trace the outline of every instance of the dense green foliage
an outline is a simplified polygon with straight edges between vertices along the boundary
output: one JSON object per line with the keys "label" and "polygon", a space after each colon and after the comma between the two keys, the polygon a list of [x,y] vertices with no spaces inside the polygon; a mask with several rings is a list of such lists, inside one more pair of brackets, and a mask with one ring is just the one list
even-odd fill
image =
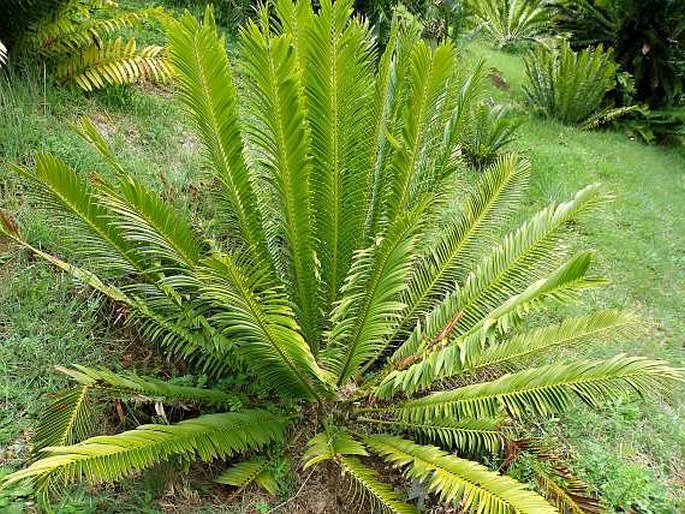
{"label": "dense green foliage", "polygon": [[533,42],[549,31],[551,18],[551,10],[540,0],[471,0],[477,18],[482,24],[483,29],[489,40],[499,48],[505,48],[526,42]]}
{"label": "dense green foliage", "polygon": [[671,106],[681,101],[685,90],[685,3],[678,0],[560,0],[557,4],[557,25],[561,31],[570,33],[572,46],[577,49],[601,43],[614,49],[616,59],[623,70],[634,76],[636,100],[647,103],[653,107]]}
{"label": "dense green foliage", "polygon": [[617,66],[612,59],[612,50],[605,51],[601,45],[593,50],[589,48],[577,53],[572,51],[568,45],[564,43],[553,47],[539,46],[528,54],[525,60],[526,75],[528,80],[524,88],[527,98],[542,115],[567,123],[579,123],[586,120],[600,109],[607,92],[614,87]]}
{"label": "dense green foliage", "polygon": [[[111,437],[99,437],[72,445],[75,424],[54,419],[39,451],[48,457],[10,478],[58,476],[108,480],[170,456],[217,458],[283,438],[285,424],[313,420],[323,431],[310,439],[304,465],[332,459],[372,501],[393,512],[413,511],[392,488],[380,482],[365,458],[370,452],[399,466],[446,502],[466,498],[467,506],[498,512],[551,510],[537,495],[467,459],[497,453],[512,435],[498,418],[563,411],[575,395],[593,405],[633,387],[644,389],[678,373],[657,362],[626,358],[517,370],[517,359],[631,330],[636,320],[612,310],[535,328],[529,315],[549,303],[571,299],[598,281],[586,276],[589,254],[568,257],[564,227],[600,200],[596,187],[587,188],[570,200],[544,209],[506,237],[500,237],[527,182],[528,166],[510,155],[486,172],[440,234],[433,233],[455,170],[455,153],[471,81],[464,79],[450,44],[431,52],[425,44],[397,31],[376,75],[365,28],[349,21],[345,4],[323,5],[320,16],[313,16],[306,4],[280,4],[280,22],[273,32],[250,25],[241,38],[241,112],[225,55],[209,20],[203,28],[187,17],[170,31],[182,98],[206,148],[225,217],[214,227],[184,216],[125,173],[102,137],[87,122],[81,129],[119,176],[117,180],[86,182],[53,156],[38,156],[36,169],[16,169],[32,186],[36,201],[59,211],[80,240],[86,263],[99,277],[31,247],[8,216],[4,218],[4,235],[123,304],[147,335],[220,376],[246,366],[263,385],[280,391],[284,402],[273,411],[232,412],[222,390],[172,387],[155,380],[83,368],[69,373],[81,383],[69,398],[74,420],[79,418],[78,399],[87,387],[119,395],[144,396],[157,402],[190,401],[213,413],[172,425],[149,425]],[[240,484],[262,476],[260,460],[223,474],[225,483]],[[487,367],[494,373],[510,367],[514,373],[480,383],[473,371]],[[458,451],[461,457],[399,437],[407,434]],[[353,40],[365,52],[335,53],[338,42]],[[321,406],[292,410],[292,399],[318,399]],[[375,195],[353,201],[366,189]],[[298,42],[294,28],[306,29]],[[382,351],[396,349],[388,361]]]}
{"label": "dense green foliage", "polygon": [[53,69],[58,79],[75,83],[86,90],[98,89],[108,85],[131,83],[141,79],[146,79],[161,82],[170,78],[170,70],[164,57],[164,47],[156,45],[139,46],[134,38],[125,38],[120,35],[122,29],[135,25],[146,19],[158,18],[163,14],[160,8],[139,9],[134,11],[120,10],[114,2],[95,0],[33,0],[29,1],[3,0],[0,5],[3,15],[0,25],[0,40],[5,41],[11,60],[31,59],[44,61]]}

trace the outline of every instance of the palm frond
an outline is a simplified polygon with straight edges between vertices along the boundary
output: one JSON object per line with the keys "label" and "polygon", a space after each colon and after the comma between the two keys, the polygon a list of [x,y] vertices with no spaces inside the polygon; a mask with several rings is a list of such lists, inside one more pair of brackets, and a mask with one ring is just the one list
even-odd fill
{"label": "palm frond", "polygon": [[188,217],[163,200],[160,196],[129,175],[121,175],[116,191],[106,191],[102,196],[101,202],[112,212],[108,217],[111,226],[116,227],[126,241],[135,244],[137,253],[144,256],[152,262],[169,263],[172,268],[192,269],[196,265],[204,250],[192,229]]}
{"label": "palm frond", "polygon": [[318,307],[318,267],[316,261],[311,206],[311,139],[306,122],[306,110],[303,104],[299,74],[289,35],[269,36],[267,27],[261,30],[252,22],[240,32],[242,74],[246,83],[246,94],[251,120],[244,128],[246,137],[252,146],[253,159],[262,169],[263,178],[277,193],[267,201],[275,203],[279,214],[275,221],[279,233],[283,234],[289,261],[289,290],[297,318],[307,341],[316,354],[322,326],[322,314]]}
{"label": "palm frond", "polygon": [[312,201],[317,243],[317,256],[321,264],[322,285],[326,288],[322,295],[322,308],[325,313],[335,300],[351,263],[353,251],[363,246],[363,229],[368,202],[367,193],[370,187],[370,176],[366,167],[374,77],[374,52],[367,26],[351,18],[352,0],[341,0],[333,3],[329,0],[320,3],[320,9],[316,15],[312,15],[305,34],[304,49],[300,48],[304,61],[301,75],[307,110],[307,120],[311,131],[312,169]]}
{"label": "palm frond", "polygon": [[449,42],[439,46],[432,52],[427,43],[420,41],[413,46],[408,71],[408,92],[402,115],[402,130],[395,142],[396,146],[388,172],[391,176],[390,191],[387,205],[389,219],[392,220],[406,209],[412,209],[417,199],[416,193],[420,190],[419,181],[426,170],[424,166],[429,164],[425,158],[425,148],[441,144],[445,126],[438,121],[444,107],[445,98],[450,88],[450,80],[453,76],[455,65],[455,49]]}
{"label": "palm frond", "polygon": [[[463,207],[439,238],[425,253],[419,262],[403,299],[408,306],[399,325],[400,329],[416,319],[417,315],[425,312],[426,308],[438,297],[443,297],[453,289],[455,283],[462,283],[470,270],[484,250],[495,243],[498,229],[501,229],[508,220],[526,188],[530,173],[530,164],[512,154],[500,159],[480,177],[473,191],[467,198]],[[402,359],[402,352],[396,355]]]}
{"label": "palm frond", "polygon": [[453,448],[465,453],[488,452],[495,455],[501,448],[506,432],[503,426],[503,420],[498,418],[464,418],[457,420],[446,418],[436,418],[427,423],[414,422],[401,419],[362,417],[359,420],[372,425],[394,427],[395,429],[412,433],[420,440],[434,442],[444,448]]}
{"label": "palm frond", "polygon": [[[548,276],[533,283],[522,292],[507,299],[484,316],[466,332],[456,336],[454,334],[462,320],[464,311],[457,306],[459,294],[448,296],[427,319],[424,332],[419,324],[405,345],[409,349],[414,348],[413,353],[393,364],[395,369],[389,372],[375,390],[377,397],[386,397],[399,390],[411,393],[429,386],[435,382],[463,372],[489,345],[498,332],[505,333],[528,313],[537,309],[551,299],[562,301],[576,298],[582,290],[605,282],[599,279],[585,277],[590,264],[590,254],[585,252],[569,260]],[[437,327],[441,329],[437,336],[430,335]]]}
{"label": "palm frond", "polygon": [[48,153],[35,156],[36,167],[32,170],[22,167],[12,166],[13,170],[25,178],[31,187],[28,192],[33,198],[34,204],[48,210],[65,224],[65,234],[74,239],[76,251],[81,253],[89,259],[91,265],[107,274],[119,275],[133,273],[143,269],[143,265],[132,244],[126,241],[121,232],[108,221],[110,212],[100,201],[92,187],[62,161]]}
{"label": "palm frond", "polygon": [[111,85],[130,84],[142,79],[151,80],[155,82],[166,82],[171,78],[172,72],[166,60],[163,47],[155,45],[150,45],[138,48],[135,39],[126,40],[119,38],[112,41],[105,42],[100,46],[93,44],[70,57],[60,60],[57,67],[57,77],[62,80],[74,82],[86,91],[103,88],[107,84]]}
{"label": "palm frond", "polygon": [[211,313],[209,320],[225,337],[236,342],[239,354],[246,356],[246,362],[264,379],[264,383],[276,388],[291,396],[296,395],[315,400],[328,388],[329,380],[325,371],[318,367],[311,350],[302,336],[287,297],[280,288],[261,289],[265,271],[251,268],[244,262],[238,262],[230,255],[217,253],[204,261],[197,271],[200,299],[208,305]]}
{"label": "palm frond", "polygon": [[368,453],[362,444],[354,438],[345,430],[336,430],[318,433],[307,442],[305,451],[302,458],[303,464],[303,468],[306,469],[320,462],[335,459],[347,455],[367,456]]}
{"label": "palm frond", "polygon": [[48,455],[25,468],[6,477],[4,481],[6,485],[29,479],[41,483],[47,479],[68,481],[77,480],[86,480],[91,482],[116,480],[134,471],[140,471],[164,460],[174,457],[189,459],[198,458],[207,461],[228,456],[250,449],[256,449],[271,441],[282,439],[285,435],[286,424],[283,419],[265,411],[253,410],[249,411],[205,415],[171,425],[142,425],[135,429],[112,436],[98,436],[71,446],[57,446],[44,448],[43,452]]}
{"label": "palm frond", "polygon": [[391,486],[378,480],[377,474],[373,469],[363,465],[359,459],[352,457],[341,457],[336,461],[345,474],[353,480],[354,495],[357,502],[362,505],[366,504],[378,509],[382,512],[394,514],[415,514],[419,512],[414,506],[403,502],[401,495],[393,490]]}
{"label": "palm frond", "polygon": [[540,514],[547,513],[551,514],[558,512],[539,495],[529,490],[522,484],[509,477],[500,475],[477,463],[451,455],[434,446],[423,446],[399,437],[383,434],[368,436],[364,441],[370,449],[398,467],[404,468],[407,476],[426,483],[429,491],[439,495],[442,501],[458,504],[466,512],[487,512],[493,514],[509,514],[513,512],[523,512]]}
{"label": "palm frond", "polygon": [[255,457],[251,459],[237,463],[221,473],[216,479],[217,483],[234,486],[243,489],[254,482],[260,487],[266,490],[271,494],[276,494],[277,488],[269,467],[273,462],[265,457]]}
{"label": "palm frond", "polygon": [[414,253],[415,235],[420,223],[421,209],[398,218],[381,240],[374,247],[357,252],[342,292],[342,298],[335,307],[332,316],[333,328],[329,337],[330,342],[323,359],[338,378],[339,385],[355,374],[366,361],[376,357],[383,347],[386,339],[399,319],[399,313],[405,305],[398,300],[409,274]]}
{"label": "palm frond", "polygon": [[146,398],[155,401],[159,400],[172,401],[177,400],[194,402],[200,404],[226,408],[235,403],[236,397],[217,389],[207,389],[196,387],[177,385],[150,377],[141,377],[134,373],[117,373],[104,369],[95,369],[79,365],[73,365],[73,369],[61,367],[57,367],[57,370],[69,376],[80,384],[93,390],[104,390],[117,395],[133,396],[137,398]]}
{"label": "palm frond", "polygon": [[464,371],[470,371],[489,366],[498,366],[514,361],[519,361],[533,355],[556,348],[564,348],[596,341],[603,341],[623,336],[635,334],[640,324],[634,315],[615,310],[602,310],[588,315],[566,319],[560,324],[540,328],[527,332],[520,333],[509,340],[493,344],[484,350],[464,366]]}
{"label": "palm frond", "polygon": [[235,230],[242,240],[263,263],[272,263],[257,198],[255,180],[246,164],[237,106],[237,96],[223,40],[217,34],[211,9],[207,9],[202,25],[190,14],[183,15],[179,21],[170,21],[168,29],[170,62],[174,69],[177,94],[186,109],[191,123],[200,138],[213,174],[220,185],[220,195],[231,220],[234,220]]}
{"label": "palm frond", "polygon": [[514,417],[525,414],[544,415],[564,411],[575,397],[595,408],[604,400],[632,392],[640,394],[653,390],[668,380],[683,381],[682,370],[672,368],[666,362],[619,355],[611,359],[603,361],[584,360],[566,364],[560,363],[529,369],[512,374],[508,374],[493,381],[477,383],[452,390],[433,393],[419,399],[409,400],[389,409],[381,409],[410,420],[428,421],[436,417],[466,417],[496,416],[505,411]]}
{"label": "palm frond", "polygon": [[92,409],[88,398],[90,387],[87,383],[62,391],[42,413],[36,426],[35,433],[32,439],[33,446],[32,453],[38,456],[44,448],[52,446],[60,446],[74,444],[88,437],[92,430],[93,420]]}

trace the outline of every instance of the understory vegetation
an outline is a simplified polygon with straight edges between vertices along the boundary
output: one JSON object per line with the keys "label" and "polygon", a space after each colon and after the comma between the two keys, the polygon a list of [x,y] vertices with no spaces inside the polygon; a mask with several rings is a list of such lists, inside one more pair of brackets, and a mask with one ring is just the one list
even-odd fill
{"label": "understory vegetation", "polygon": [[[0,363],[4,409],[0,417],[0,512],[492,512],[605,512],[676,513],[685,508],[685,387],[683,383],[685,260],[685,152],[680,144],[682,99],[669,70],[658,75],[671,96],[655,103],[615,42],[623,37],[634,10],[612,18],[613,34],[584,45],[568,14],[593,8],[592,2],[479,1],[406,4],[396,12],[392,3],[278,1],[259,11],[248,3],[165,2],[163,8],[135,1],[54,3],[87,9],[67,21],[86,33],[93,22],[105,32],[158,47],[159,84],[143,84],[144,74],[80,79],[60,73],[61,56],[29,52],[15,61],[13,37],[2,31],[0,84]],[[152,24],[130,25],[90,11],[91,7],[155,13]],[[671,18],[655,13],[661,31],[670,31]],[[95,42],[87,37],[68,47],[71,53]],[[619,2],[599,3],[606,19]],[[355,9],[367,15],[372,25],[352,18]]]}

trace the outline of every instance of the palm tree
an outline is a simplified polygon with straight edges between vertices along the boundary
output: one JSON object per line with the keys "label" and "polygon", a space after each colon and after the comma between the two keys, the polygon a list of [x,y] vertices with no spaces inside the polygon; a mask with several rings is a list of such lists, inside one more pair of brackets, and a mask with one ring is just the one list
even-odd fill
{"label": "palm tree", "polygon": [[[308,1],[281,0],[240,32],[240,58],[230,63],[209,9],[202,24],[188,14],[169,24],[170,51],[179,95],[202,142],[213,180],[211,225],[178,210],[128,174],[91,123],[84,121],[80,131],[112,168],[116,180],[85,180],[53,155],[37,155],[34,168],[15,167],[38,203],[64,222],[89,268],[73,266],[29,243],[9,215],[3,213],[3,235],[95,288],[127,312],[129,321],[168,355],[179,356],[219,381],[239,368],[278,399],[266,405],[256,398],[245,409],[237,408],[230,390],[173,385],[157,379],[76,366],[65,370],[78,384],[61,395],[39,423],[34,440],[37,460],[6,478],[5,484],[30,479],[42,487],[70,480],[115,480],[168,459],[223,459],[249,455],[216,480],[241,486],[268,473],[270,459],[295,430],[309,435],[302,461],[305,468],[329,460],[357,487],[357,499],[395,513],[416,512],[416,508],[377,475],[373,465],[383,459],[445,502],[457,502],[465,510],[498,513],[557,511],[545,499],[522,484],[479,463],[514,437],[511,421],[563,411],[575,398],[594,406],[627,390],[642,392],[682,375],[664,362],[620,355],[607,361],[582,360],[529,367],[530,358],[634,330],[635,317],[612,310],[594,312],[550,325],[534,326],[540,310],[553,303],[575,300],[583,290],[604,282],[587,274],[592,254],[569,252],[567,225],[604,200],[597,185],[588,186],[567,201],[549,205],[503,236],[526,189],[530,165],[514,155],[504,156],[484,172],[455,209],[449,209],[459,163],[459,134],[479,81],[466,73],[449,41],[433,48],[395,23],[386,51],[378,58],[367,24],[351,17],[351,0],[323,1],[316,13]],[[93,394],[195,404],[202,415],[172,424],[149,424],[111,436],[88,437],[88,397]]]}

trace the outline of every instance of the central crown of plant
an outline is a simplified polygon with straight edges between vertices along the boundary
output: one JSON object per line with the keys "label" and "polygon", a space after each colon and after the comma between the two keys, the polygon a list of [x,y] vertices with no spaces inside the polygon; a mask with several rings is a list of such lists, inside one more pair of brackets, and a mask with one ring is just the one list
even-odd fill
{"label": "central crown of plant", "polygon": [[[631,316],[614,311],[595,312],[550,325],[533,326],[531,315],[551,302],[570,300],[602,280],[586,276],[591,254],[569,255],[564,227],[601,200],[597,185],[585,188],[568,201],[548,206],[503,236],[526,187],[530,167],[514,155],[502,157],[466,192],[457,194],[461,131],[479,94],[481,70],[468,75],[449,42],[432,48],[396,23],[385,51],[379,56],[367,25],[351,17],[351,1],[323,2],[316,12],[308,2],[281,1],[240,33],[237,62],[229,63],[223,41],[217,36],[210,10],[202,24],[188,14],[169,25],[170,50],[179,94],[206,152],[213,193],[202,208],[187,215],[127,174],[95,127],[86,121],[80,129],[112,168],[115,179],[87,182],[54,156],[37,155],[35,169],[15,167],[39,203],[66,223],[89,270],[68,264],[28,243],[8,214],[3,216],[3,234],[95,288],[121,306],[148,339],[210,375],[215,383],[241,369],[263,390],[279,393],[267,408],[257,397],[244,409],[227,389],[172,385],[156,379],[79,367],[64,370],[81,384],[63,394],[39,424],[34,441],[38,460],[6,481],[60,479],[112,480],[170,458],[225,458],[248,452],[252,457],[226,471],[218,481],[241,486],[253,480],[268,486],[268,468],[290,429],[310,437],[303,459],[305,468],[326,460],[338,465],[367,501],[393,512],[415,512],[403,494],[380,481],[371,464],[383,458],[443,500],[480,512],[556,512],[542,496],[475,461],[498,453],[513,433],[510,420],[562,411],[576,396],[592,406],[627,389],[642,390],[679,374],[664,363],[622,356],[606,361],[579,361],[521,368],[530,356],[627,332],[637,325]],[[87,438],[88,396],[94,394],[197,404],[202,415],[173,424],[144,425],[118,435]]]}

